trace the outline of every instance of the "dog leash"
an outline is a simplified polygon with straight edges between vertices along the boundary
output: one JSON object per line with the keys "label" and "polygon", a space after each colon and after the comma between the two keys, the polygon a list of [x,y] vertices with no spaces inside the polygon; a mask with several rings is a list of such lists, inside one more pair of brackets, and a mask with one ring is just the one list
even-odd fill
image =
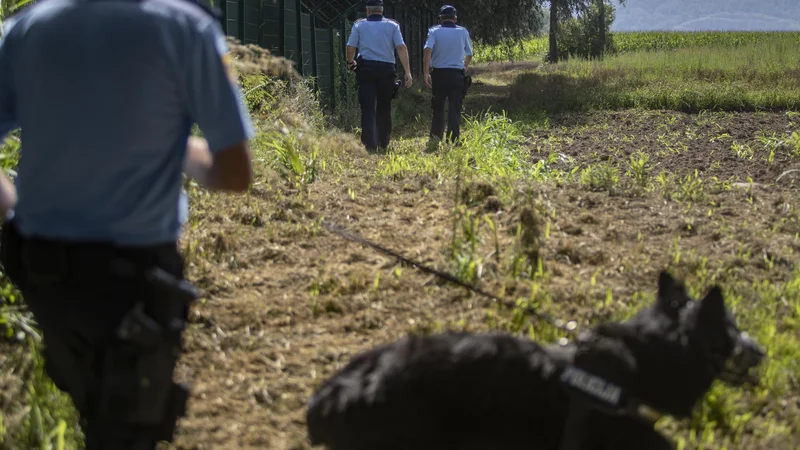
{"label": "dog leash", "polygon": [[[421,263],[408,258],[402,255],[397,252],[370,241],[365,238],[345,230],[341,227],[322,219],[322,226],[328,230],[348,240],[360,243],[415,267],[420,270],[465,288],[470,291],[486,297],[512,310],[516,306],[515,304],[464,282],[450,274],[427,266]],[[575,321],[566,322],[528,306],[525,308],[525,312],[546,322],[550,325],[571,335],[575,335],[577,326]]]}

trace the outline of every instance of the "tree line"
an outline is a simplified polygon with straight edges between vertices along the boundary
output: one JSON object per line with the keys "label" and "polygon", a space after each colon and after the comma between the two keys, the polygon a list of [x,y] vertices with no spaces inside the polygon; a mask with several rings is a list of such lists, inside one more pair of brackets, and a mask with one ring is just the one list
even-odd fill
{"label": "tree line", "polygon": [[[460,23],[469,28],[474,40],[482,44],[511,46],[531,37],[548,33],[550,43],[547,61],[554,62],[572,57],[594,58],[601,57],[612,46],[609,37],[615,9],[612,2],[624,4],[625,0],[459,0],[457,6]],[[397,2],[410,7],[429,8],[435,9],[441,6],[442,0],[401,0]]]}

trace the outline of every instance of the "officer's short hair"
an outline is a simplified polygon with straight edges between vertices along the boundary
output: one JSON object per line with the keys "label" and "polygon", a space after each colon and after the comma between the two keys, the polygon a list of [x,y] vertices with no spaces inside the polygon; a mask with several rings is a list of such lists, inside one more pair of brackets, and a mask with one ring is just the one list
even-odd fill
{"label": "officer's short hair", "polygon": [[455,20],[457,16],[455,15],[441,15],[439,16],[441,20]]}
{"label": "officer's short hair", "polygon": [[384,6],[368,6],[367,5],[366,10],[368,14],[373,13],[382,14],[384,10]]}

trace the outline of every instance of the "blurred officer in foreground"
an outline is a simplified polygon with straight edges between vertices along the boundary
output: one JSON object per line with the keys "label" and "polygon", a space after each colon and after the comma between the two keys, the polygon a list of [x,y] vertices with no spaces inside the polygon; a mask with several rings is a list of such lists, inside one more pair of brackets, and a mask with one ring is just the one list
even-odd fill
{"label": "blurred officer in foreground", "polygon": [[[172,441],[176,420],[184,415],[188,389],[172,380],[190,302],[197,296],[184,279],[184,262],[176,247],[182,207],[179,203],[183,172],[209,189],[241,192],[247,190],[253,178],[247,141],[254,134],[250,119],[223,59],[228,50],[219,23],[210,10],[185,0],[61,0],[36,3],[8,21],[0,46],[0,137],[17,127],[22,129],[22,156],[14,186],[0,174],[0,196],[4,218],[0,257],[6,273],[19,289],[44,335],[46,371],[55,384],[70,395],[80,415],[87,450],[152,450],[158,441]],[[205,138],[188,137],[194,122],[204,131]]]}
{"label": "blurred officer in foreground", "polygon": [[[356,77],[359,87],[358,97],[361,109],[361,118],[362,142],[368,151],[388,148],[392,127],[392,114],[391,107],[396,73],[395,54],[396,50],[405,72],[405,88],[411,87],[413,80],[410,70],[408,51],[403,39],[399,24],[394,20],[383,17],[383,0],[368,0],[366,10],[368,18],[359,20],[354,23],[347,45],[346,57],[349,68],[356,71]],[[354,60],[356,48],[360,49],[358,59]]]}
{"label": "blurred officer in foreground", "polygon": [[462,103],[464,97],[466,72],[472,59],[473,51],[469,32],[466,28],[456,25],[457,13],[453,6],[445,5],[440,10],[440,25],[430,28],[424,48],[424,78],[426,86],[432,89],[432,120],[430,133],[431,141],[443,139],[445,122],[445,106],[448,105],[448,140],[457,142],[460,137],[460,127]]}

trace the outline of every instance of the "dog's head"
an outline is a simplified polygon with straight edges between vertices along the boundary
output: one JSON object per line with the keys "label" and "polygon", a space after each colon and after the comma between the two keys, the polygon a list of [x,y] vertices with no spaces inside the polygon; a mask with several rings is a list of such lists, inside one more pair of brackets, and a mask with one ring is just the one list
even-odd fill
{"label": "dog's head", "polygon": [[715,285],[701,300],[693,301],[687,294],[684,285],[664,271],[659,276],[657,301],[628,321],[600,325],[579,340],[574,364],[627,389],[640,400],[661,411],[679,417],[688,417],[696,403],[717,379],[734,386],[753,385],[758,383],[757,371],[765,354],[759,345],[739,328],[733,315],[726,306],[721,289]]}

